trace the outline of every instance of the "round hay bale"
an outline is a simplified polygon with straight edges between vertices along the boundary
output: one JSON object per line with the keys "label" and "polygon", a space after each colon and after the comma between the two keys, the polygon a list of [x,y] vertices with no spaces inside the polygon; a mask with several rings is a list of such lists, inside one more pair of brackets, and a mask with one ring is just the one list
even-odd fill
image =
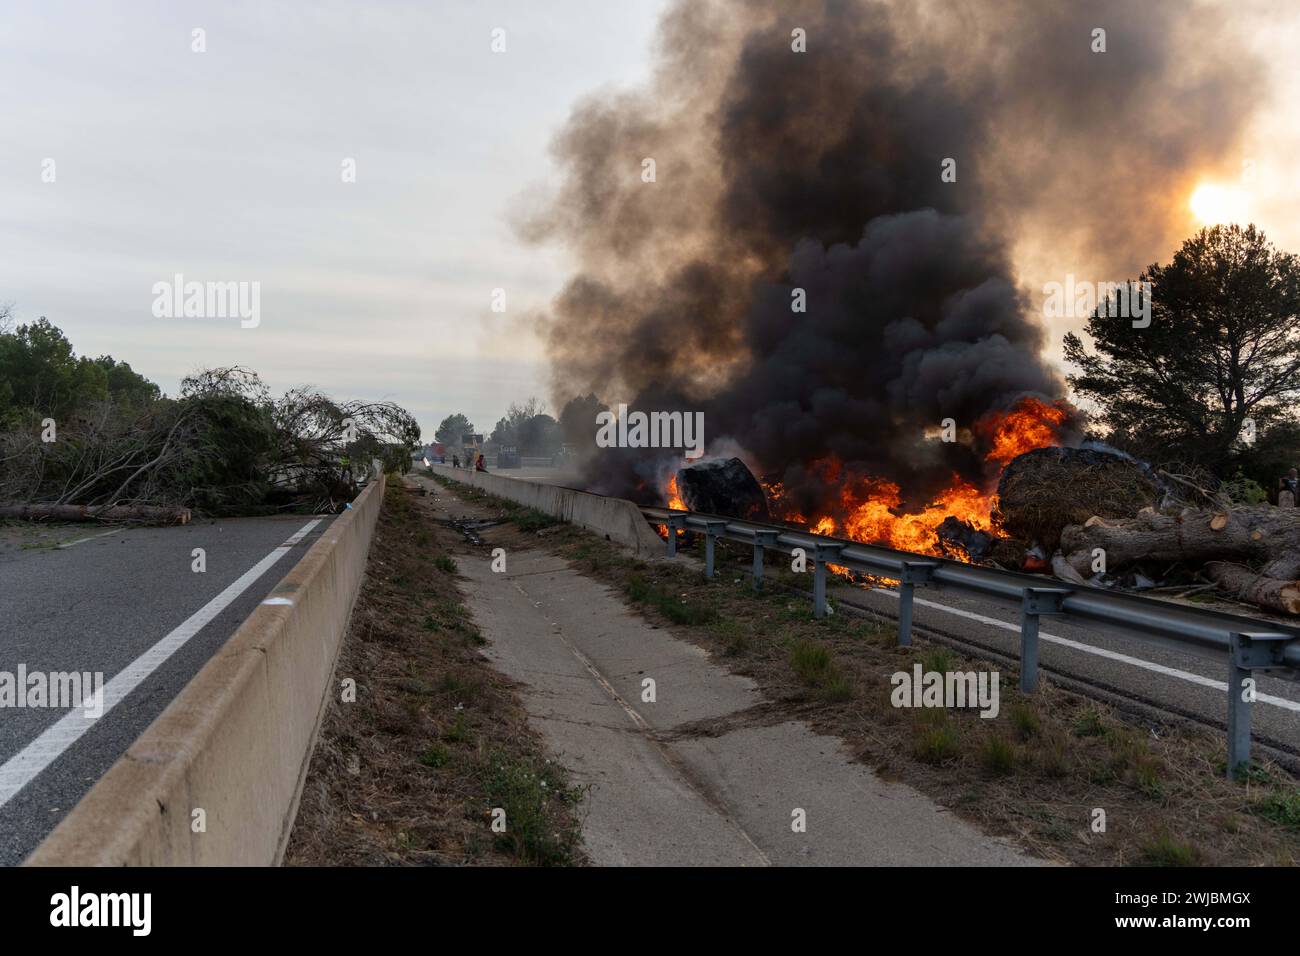
{"label": "round hay bale", "polygon": [[1159,489],[1142,464],[1130,458],[1091,448],[1084,449],[1048,447],[1022,454],[1008,463],[999,480],[994,518],[1005,533],[1040,543],[1051,553],[1059,547],[1062,528],[1072,524],[1085,524],[1091,518],[1126,518],[1156,504]]}
{"label": "round hay bale", "polygon": [[769,517],[765,496],[760,485],[748,468],[740,459],[734,457],[727,459],[713,459],[686,466],[676,472],[678,492],[689,510],[710,514],[757,521],[767,521]]}

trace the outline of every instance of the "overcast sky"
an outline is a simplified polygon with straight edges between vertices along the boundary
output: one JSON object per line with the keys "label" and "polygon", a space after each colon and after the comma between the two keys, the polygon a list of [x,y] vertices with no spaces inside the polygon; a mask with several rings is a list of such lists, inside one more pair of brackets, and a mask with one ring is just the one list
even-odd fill
{"label": "overcast sky", "polygon": [[[258,370],[274,390],[311,383],[341,398],[394,399],[417,415],[429,438],[443,414],[462,409],[480,429],[489,430],[511,400],[546,395],[545,364],[524,316],[547,302],[566,276],[562,252],[523,246],[509,228],[509,208],[550,173],[547,145],[578,98],[606,86],[631,86],[647,77],[659,0],[501,0],[497,2],[252,2],[6,3],[0,14],[0,303],[11,303],[19,323],[45,316],[65,331],[80,354],[113,354],[174,393],[181,377],[200,367],[241,364]],[[261,325],[243,329],[237,319],[154,318],[152,286],[178,273],[188,280],[261,282]],[[492,289],[506,289],[506,315],[490,312]],[[492,53],[492,30],[505,29],[506,52]],[[356,183],[342,182],[342,162],[356,159]],[[206,31],[206,53],[192,52],[194,28]],[[41,181],[45,159],[54,159],[54,183]]]}
{"label": "overcast sky", "polygon": [[[562,249],[529,247],[514,237],[508,213],[553,173],[546,147],[577,101],[588,93],[636,86],[649,76],[655,25],[665,0],[376,0],[372,2],[5,2],[0,8],[0,304],[11,303],[20,323],[44,315],[64,330],[81,355],[113,354],[174,393],[182,376],[199,368],[238,364],[258,370],[274,390],[311,383],[340,398],[393,399],[415,412],[429,437],[443,415],[461,410],[487,432],[512,400],[548,396],[544,355],[527,316],[545,306],[570,270]],[[1251,217],[1285,248],[1300,252],[1300,201],[1296,189],[1299,18],[1264,0],[1225,0],[1242,19],[1275,74],[1275,100],[1257,116],[1247,154],[1260,164]],[[238,319],[154,317],[152,286],[179,273],[188,280],[260,282],[262,312],[258,328],[241,328]],[[489,311],[494,288],[506,289],[506,315]],[[506,52],[491,52],[493,28],[505,29]],[[341,181],[344,159],[356,159],[356,183]],[[194,29],[205,30],[206,53],[192,52]],[[54,160],[54,183],[41,180],[47,160]],[[1026,252],[1022,279],[1037,281]]]}

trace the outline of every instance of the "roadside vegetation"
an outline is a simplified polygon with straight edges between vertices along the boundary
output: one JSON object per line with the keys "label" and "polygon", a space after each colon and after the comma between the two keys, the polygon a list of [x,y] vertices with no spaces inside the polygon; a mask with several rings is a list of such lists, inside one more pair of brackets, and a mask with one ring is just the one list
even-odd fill
{"label": "roadside vegetation", "polygon": [[[1044,680],[1036,695],[1020,694],[1017,675],[1005,664],[978,658],[918,635],[910,648],[897,647],[894,624],[840,612],[820,621],[811,614],[810,577],[769,564],[764,591],[754,596],[747,570],[750,554],[719,547],[719,575],[710,583],[690,561],[642,561],[597,536],[563,524],[533,530],[525,509],[440,478],[459,497],[490,507],[511,529],[492,529],[490,547],[546,548],[570,560],[576,568],[617,588],[647,619],[708,650],[721,665],[755,680],[775,706],[761,710],[765,720],[803,719],[820,732],[841,736],[851,754],[887,778],[907,783],[992,834],[1008,836],[1032,852],[1055,861],[1085,865],[1293,865],[1300,861],[1300,781],[1284,767],[1263,759],[1244,782],[1225,780],[1222,735],[1179,721],[1162,722],[1138,716]],[[981,719],[976,709],[901,708],[891,705],[892,675],[920,663],[925,671],[1000,671],[998,716]],[[1097,831],[1098,809],[1105,813],[1105,832]]]}
{"label": "roadside vegetation", "polygon": [[[567,782],[562,767],[545,752],[539,737],[529,727],[513,683],[493,669],[478,650],[484,643],[456,586],[457,563],[450,552],[462,544],[458,534],[434,521],[426,502],[391,475],[363,585],[340,655],[335,684],[356,680],[356,702],[331,699],[311,765],[285,863],[292,865],[570,865],[583,863],[578,815],[584,793]],[[505,810],[505,832],[491,828],[495,809]]]}
{"label": "roadside vegetation", "polygon": [[389,470],[409,468],[409,450],[419,440],[420,430],[412,415],[391,402],[340,401],[309,387],[295,388],[274,397],[254,371],[236,367],[203,370],[184,378],[177,396],[164,395],[158,386],[112,356],[79,357],[61,331],[45,319],[14,327],[7,310],[0,308],[0,506],[28,506],[30,516],[59,518],[63,506],[115,509],[114,517],[129,520],[176,520],[184,510],[213,516],[336,511],[355,496],[357,479],[367,473],[372,459],[379,458]]}

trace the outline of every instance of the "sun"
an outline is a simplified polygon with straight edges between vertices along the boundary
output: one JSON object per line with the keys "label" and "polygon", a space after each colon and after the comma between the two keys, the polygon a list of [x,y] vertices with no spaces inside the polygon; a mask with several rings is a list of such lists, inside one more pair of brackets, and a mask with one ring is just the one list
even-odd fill
{"label": "sun", "polygon": [[1241,189],[1210,183],[1203,183],[1196,188],[1190,198],[1189,204],[1192,212],[1199,221],[1207,225],[1234,223],[1245,223],[1248,219],[1248,204],[1246,195]]}

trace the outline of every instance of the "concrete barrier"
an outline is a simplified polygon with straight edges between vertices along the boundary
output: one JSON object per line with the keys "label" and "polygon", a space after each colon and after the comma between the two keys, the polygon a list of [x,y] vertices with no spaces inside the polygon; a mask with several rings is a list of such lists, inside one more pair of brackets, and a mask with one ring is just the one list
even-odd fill
{"label": "concrete barrier", "polygon": [[[357,498],[351,509],[338,516],[268,596],[288,599],[292,604],[261,604],[29,858],[25,865],[273,865],[282,859],[327,698],[341,640],[361,582],[386,483],[380,474]],[[206,832],[193,832],[196,810],[203,810]]]}
{"label": "concrete barrier", "polygon": [[632,548],[639,554],[662,554],[665,546],[634,503],[623,499],[606,497],[562,487],[513,478],[487,472],[480,472],[434,464],[430,469],[435,473],[469,485],[490,494],[519,503],[602,535],[608,539]]}

